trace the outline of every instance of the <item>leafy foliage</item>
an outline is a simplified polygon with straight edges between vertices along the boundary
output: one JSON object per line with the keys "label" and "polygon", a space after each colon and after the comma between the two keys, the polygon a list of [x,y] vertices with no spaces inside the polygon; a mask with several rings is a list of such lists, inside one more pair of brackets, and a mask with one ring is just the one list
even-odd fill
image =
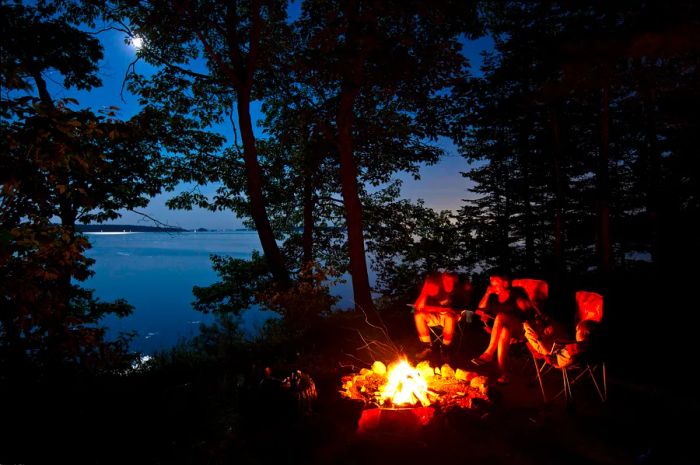
{"label": "leafy foliage", "polygon": [[[72,16],[60,5],[44,10],[44,4],[31,7],[19,4],[3,5],[3,20],[13,48],[3,48],[2,87],[13,91],[1,102],[2,130],[0,213],[1,236],[0,255],[0,298],[2,302],[0,349],[3,364],[16,371],[31,366],[52,370],[65,366],[91,370],[124,366],[130,361],[127,355],[129,335],[122,335],[109,343],[105,338],[105,329],[99,326],[100,319],[106,314],[129,315],[133,308],[122,300],[111,303],[101,302],[77,284],[90,276],[92,261],[84,256],[89,242],[75,231],[76,222],[100,222],[118,217],[118,210],[146,205],[149,197],[159,192],[162,184],[159,168],[161,146],[151,132],[149,123],[138,116],[127,122],[114,119],[114,108],[98,116],[90,110],[73,110],[73,100],[54,101],[48,91],[43,75],[51,71],[62,74],[65,86],[89,89],[99,83],[96,61],[103,56],[98,41],[70,24],[82,16]],[[45,47],[35,48],[35,36],[39,37]],[[35,88],[39,97],[25,94]]]}
{"label": "leafy foliage", "polygon": [[[697,79],[697,32],[691,32],[698,11],[686,2],[649,2],[643,6],[627,4],[574,5],[568,2],[485,1],[484,18],[497,46],[485,57],[483,79],[468,81],[455,88],[452,121],[465,158],[474,164],[466,173],[480,197],[464,206],[459,220],[474,238],[483,266],[496,264],[525,272],[579,273],[606,268],[600,251],[609,242],[616,267],[633,266],[635,254],[650,254],[652,263],[659,266],[680,243],[693,249],[692,241],[671,239],[694,214],[694,194],[686,191],[688,204],[668,192],[680,192],[674,187],[696,183],[694,174],[678,177],[674,160],[689,160],[695,124],[690,119],[674,117],[692,107]],[[672,144],[671,140],[683,132],[684,145]],[[678,105],[677,92],[687,96],[685,104]],[[682,75],[675,72],[679,66],[690,71]],[[475,109],[471,115],[464,112],[465,106]]]}

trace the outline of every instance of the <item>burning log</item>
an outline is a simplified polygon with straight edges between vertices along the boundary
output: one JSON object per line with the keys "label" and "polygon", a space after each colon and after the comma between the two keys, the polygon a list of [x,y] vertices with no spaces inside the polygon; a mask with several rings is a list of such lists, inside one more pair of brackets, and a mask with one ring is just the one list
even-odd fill
{"label": "burning log", "polygon": [[438,406],[443,410],[454,408],[473,408],[473,399],[488,401],[487,390],[487,378],[472,372],[459,369],[455,371],[451,366],[446,364],[440,367],[432,367],[426,362],[421,362],[415,367],[410,366],[405,360],[400,360],[387,366],[380,361],[374,362],[371,370],[363,369],[357,374],[343,377],[341,394],[347,398],[363,401],[366,406],[386,409],[397,408]]}

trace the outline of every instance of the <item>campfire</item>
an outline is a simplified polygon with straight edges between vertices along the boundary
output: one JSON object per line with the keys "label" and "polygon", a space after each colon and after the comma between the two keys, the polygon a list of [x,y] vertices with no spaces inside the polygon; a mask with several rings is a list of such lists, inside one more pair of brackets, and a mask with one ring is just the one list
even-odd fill
{"label": "campfire", "polygon": [[472,408],[475,398],[488,402],[486,377],[460,369],[455,370],[447,364],[434,368],[424,361],[413,367],[405,360],[398,360],[386,366],[382,361],[375,361],[370,369],[363,369],[357,374],[342,377],[343,387],[341,394],[347,398],[363,401],[367,407],[376,407],[381,409],[438,406],[443,410],[454,408]]}
{"label": "campfire", "polygon": [[[403,405],[407,404],[414,405],[419,401],[425,407],[432,404],[427,395],[434,394],[429,391],[427,382],[420,370],[413,367],[405,360],[402,360],[391,367],[387,373],[388,382],[379,390],[380,401],[382,405],[389,401],[394,405]],[[378,369],[382,371],[383,367]]]}

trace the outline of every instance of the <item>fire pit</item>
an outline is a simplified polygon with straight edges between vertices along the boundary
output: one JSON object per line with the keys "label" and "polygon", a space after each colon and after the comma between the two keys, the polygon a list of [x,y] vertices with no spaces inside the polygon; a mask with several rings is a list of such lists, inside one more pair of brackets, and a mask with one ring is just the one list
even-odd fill
{"label": "fire pit", "polygon": [[450,366],[432,367],[426,362],[421,362],[415,368],[405,360],[397,360],[387,366],[380,361],[375,361],[370,369],[362,369],[359,373],[343,377],[343,387],[341,394],[346,398],[363,401],[365,406],[358,424],[358,433],[376,429],[388,429],[398,431],[413,431],[429,423],[437,409],[442,412],[452,409],[468,409],[473,407],[476,399],[488,402],[486,377],[460,369],[455,370]]}

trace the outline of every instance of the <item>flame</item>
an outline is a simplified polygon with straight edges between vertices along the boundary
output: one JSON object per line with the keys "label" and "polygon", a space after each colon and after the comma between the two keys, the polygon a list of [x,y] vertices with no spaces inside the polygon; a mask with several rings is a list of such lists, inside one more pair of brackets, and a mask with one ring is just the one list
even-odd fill
{"label": "flame", "polygon": [[389,398],[393,405],[415,405],[418,401],[425,407],[431,403],[428,397],[428,386],[420,371],[413,367],[406,360],[401,360],[400,362],[389,367],[387,384],[380,388],[380,396],[382,405]]}

